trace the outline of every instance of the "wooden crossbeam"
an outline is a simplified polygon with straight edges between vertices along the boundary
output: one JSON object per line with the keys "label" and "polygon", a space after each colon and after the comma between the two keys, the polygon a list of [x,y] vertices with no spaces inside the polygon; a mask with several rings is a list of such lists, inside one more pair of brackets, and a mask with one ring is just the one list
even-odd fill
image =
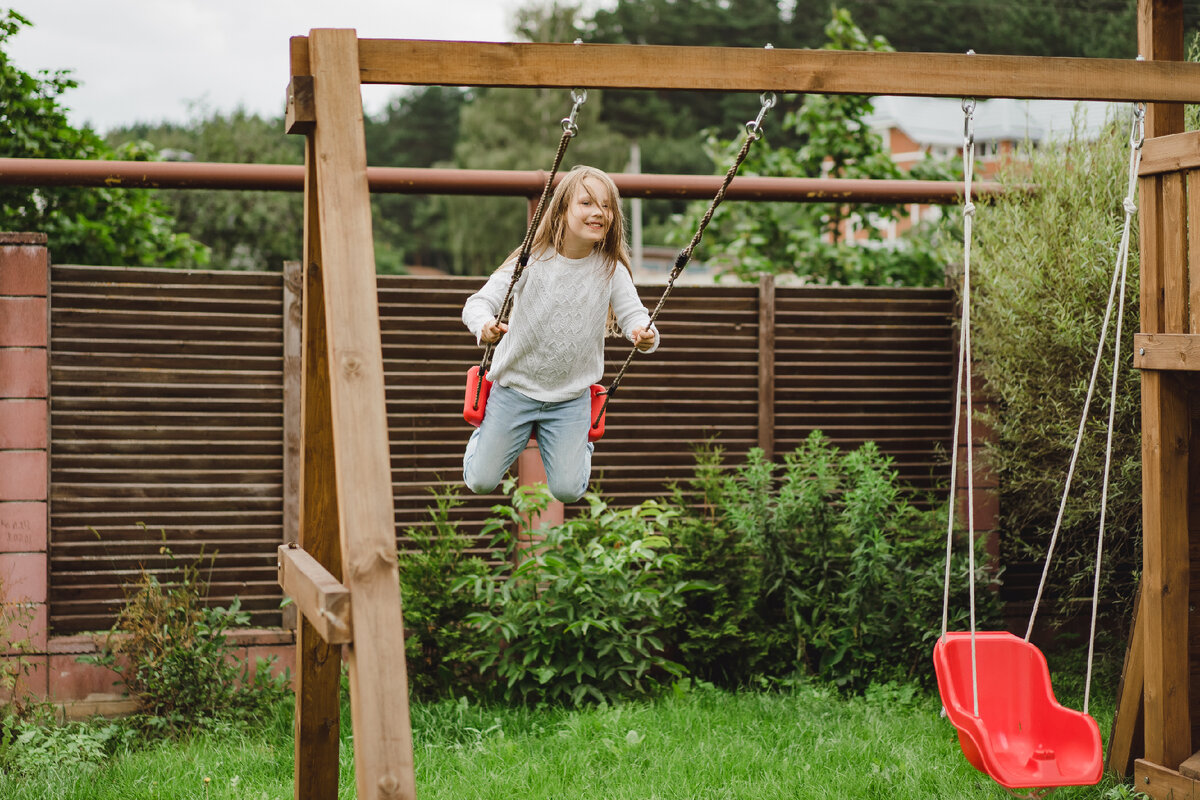
{"label": "wooden crossbeam", "polygon": [[1200,131],[1190,131],[1145,140],[1138,174],[1143,177],[1168,172],[1175,172],[1200,166]]}
{"label": "wooden crossbeam", "polygon": [[1134,789],[1158,800],[1193,800],[1196,796],[1196,781],[1176,771],[1147,760],[1139,759],[1135,761],[1134,774]]}
{"label": "wooden crossbeam", "polygon": [[285,594],[292,598],[299,610],[327,644],[344,644],[353,640],[350,625],[350,592],[312,556],[293,544],[285,544],[278,547],[278,566],[279,582]]}
{"label": "wooden crossbeam", "polygon": [[[954,54],[637,45],[458,42],[392,39],[359,39],[358,44],[359,77],[364,84],[697,90],[929,96],[1200,103],[1200,65],[1182,62]],[[291,76],[311,76],[307,37],[291,38]]]}
{"label": "wooden crossbeam", "polygon": [[1134,336],[1134,367],[1143,370],[1192,371],[1200,371],[1200,335],[1195,334],[1139,333]]}

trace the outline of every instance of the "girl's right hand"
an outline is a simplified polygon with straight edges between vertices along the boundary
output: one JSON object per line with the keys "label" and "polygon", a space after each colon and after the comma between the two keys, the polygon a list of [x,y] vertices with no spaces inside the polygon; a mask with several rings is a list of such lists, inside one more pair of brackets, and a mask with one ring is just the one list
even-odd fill
{"label": "girl's right hand", "polygon": [[500,322],[496,319],[492,319],[484,324],[481,330],[480,337],[481,343],[488,344],[492,344],[498,341],[508,330],[508,325]]}

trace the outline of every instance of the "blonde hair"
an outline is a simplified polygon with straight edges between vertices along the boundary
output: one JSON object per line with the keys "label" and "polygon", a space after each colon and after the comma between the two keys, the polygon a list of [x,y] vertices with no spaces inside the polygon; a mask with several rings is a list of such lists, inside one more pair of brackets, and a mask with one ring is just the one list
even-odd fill
{"label": "blonde hair", "polygon": [[[594,246],[608,266],[610,279],[618,264],[624,267],[632,277],[629,249],[625,236],[625,227],[619,191],[609,174],[593,167],[578,165],[565,174],[554,189],[536,229],[530,247],[531,257],[541,256],[549,251],[561,252],[566,232],[566,214],[579,189],[586,192],[603,207],[606,203],[611,218],[604,239]],[[610,306],[606,333],[619,337],[621,332]],[[602,186],[606,197],[596,197],[585,182],[592,178]],[[506,263],[517,258],[521,252],[519,247],[508,256]]]}

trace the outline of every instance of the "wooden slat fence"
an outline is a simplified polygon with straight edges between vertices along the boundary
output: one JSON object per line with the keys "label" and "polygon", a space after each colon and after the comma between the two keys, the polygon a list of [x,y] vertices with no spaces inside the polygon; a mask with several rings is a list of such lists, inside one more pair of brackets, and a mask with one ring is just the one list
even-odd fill
{"label": "wooden slat fence", "polygon": [[[281,623],[274,551],[283,533],[283,277],[276,274],[55,266],[52,271],[51,627],[58,634],[109,627],[124,598],[123,585],[146,570],[165,570],[175,558],[210,555],[213,597],[224,603],[237,594],[257,626]],[[661,352],[637,357],[611,406],[605,439],[597,445],[593,477],[611,503],[630,504],[665,493],[667,485],[692,475],[692,444],[714,436],[733,462],[764,441],[782,455],[819,427],[844,449],[873,438],[894,459],[903,479],[921,490],[933,489],[944,471],[940,457],[949,440],[953,390],[952,293],[947,290],[680,286],[660,315]],[[454,515],[463,530],[475,535],[502,495],[474,496],[461,488],[461,456],[470,428],[460,419],[465,372],[481,353],[458,319],[463,302],[482,279],[380,276],[379,295],[397,528],[404,548],[407,529],[428,524],[433,489],[458,488],[463,502]],[[774,367],[775,396],[760,404],[759,369]],[[614,340],[607,353],[610,377],[629,351]],[[774,304],[774,337],[758,325],[762,303]],[[640,289],[648,306],[656,302],[661,286]]]}

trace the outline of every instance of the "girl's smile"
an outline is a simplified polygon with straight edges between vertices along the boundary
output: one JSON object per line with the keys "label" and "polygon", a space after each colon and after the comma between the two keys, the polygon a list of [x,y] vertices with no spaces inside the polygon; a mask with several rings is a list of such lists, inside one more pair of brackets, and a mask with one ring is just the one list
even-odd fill
{"label": "girl's smile", "polygon": [[594,246],[604,240],[612,220],[612,212],[607,199],[601,200],[607,194],[604,186],[591,177],[582,182],[567,208],[562,249],[562,254],[568,258],[583,258],[591,252]]}

